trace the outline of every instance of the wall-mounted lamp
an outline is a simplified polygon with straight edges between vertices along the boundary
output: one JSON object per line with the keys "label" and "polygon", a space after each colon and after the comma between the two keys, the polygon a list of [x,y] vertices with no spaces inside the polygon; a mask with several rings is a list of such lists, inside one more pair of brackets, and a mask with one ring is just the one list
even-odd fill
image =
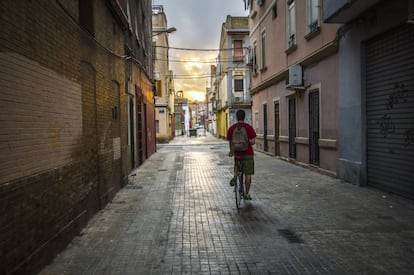
{"label": "wall-mounted lamp", "polygon": [[172,33],[177,31],[178,30],[174,27],[169,27],[171,28],[158,30],[153,30],[153,32],[152,37],[156,36],[162,33]]}

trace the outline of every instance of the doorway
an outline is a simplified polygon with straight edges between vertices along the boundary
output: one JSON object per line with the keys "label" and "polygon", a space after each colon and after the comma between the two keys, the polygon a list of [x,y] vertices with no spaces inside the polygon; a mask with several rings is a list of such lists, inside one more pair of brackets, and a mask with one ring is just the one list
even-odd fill
{"label": "doorway", "polygon": [[129,126],[130,132],[129,130],[130,140],[131,158],[131,167],[135,167],[135,137],[134,116],[134,102],[132,98],[130,98],[129,103]]}
{"label": "doorway", "polygon": [[295,98],[289,98],[289,102],[288,104],[289,108],[288,113],[289,111],[289,157],[293,159],[296,159],[296,145],[295,141],[296,133],[296,102]]}
{"label": "doorway", "polygon": [[268,131],[267,122],[268,124],[267,113],[267,103],[263,104],[263,139],[264,143],[263,148],[265,152],[268,152],[268,142],[267,137]]}
{"label": "doorway", "polygon": [[309,145],[310,163],[315,165],[319,165],[319,145],[318,143],[320,134],[319,129],[319,94],[318,90],[313,92],[309,93]]}
{"label": "doorway", "polygon": [[280,117],[279,111],[280,105],[279,107],[279,102],[274,102],[274,127],[275,131],[274,135],[275,149],[275,156],[280,156],[280,143],[279,139],[280,133],[280,125],[279,121]]}
{"label": "doorway", "polygon": [[142,121],[143,123],[142,110],[142,97],[140,93],[137,93],[136,101],[137,105],[137,145],[138,157],[138,161],[137,165],[140,166],[143,162],[143,128]]}

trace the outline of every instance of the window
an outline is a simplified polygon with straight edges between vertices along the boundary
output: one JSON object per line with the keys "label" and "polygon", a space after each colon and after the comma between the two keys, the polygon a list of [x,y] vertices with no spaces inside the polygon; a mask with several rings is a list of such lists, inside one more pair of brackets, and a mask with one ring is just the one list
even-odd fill
{"label": "window", "polygon": [[244,101],[244,79],[241,77],[243,76],[236,76],[236,78],[234,80],[234,98],[234,102],[238,102],[240,103]]}
{"label": "window", "polygon": [[319,26],[319,0],[308,0],[307,3],[308,3],[307,10],[307,25],[308,33],[316,31]]}
{"label": "window", "polygon": [[243,41],[241,40],[234,40],[233,43],[233,62],[243,62]]}
{"label": "window", "polygon": [[158,98],[159,97],[162,97],[162,84],[161,80],[156,80],[157,85],[156,89]]}
{"label": "window", "polygon": [[239,79],[235,79],[234,82],[234,91],[237,92],[244,92],[244,82],[243,78]]}
{"label": "window", "polygon": [[257,41],[255,41],[253,42],[252,55],[252,70],[254,74],[257,74]]}
{"label": "window", "polygon": [[275,4],[272,8],[272,18],[273,20],[276,19],[277,15],[277,5]]}
{"label": "window", "polygon": [[159,120],[156,120],[155,123],[156,133],[160,133]]}
{"label": "window", "polygon": [[138,20],[138,16],[135,16],[135,32],[136,38],[139,42],[140,37],[139,36],[138,28],[139,30]]}
{"label": "window", "polygon": [[81,26],[93,36],[94,36],[93,11],[93,5],[92,0],[85,0],[83,1],[79,1],[79,21]]}
{"label": "window", "polygon": [[290,48],[296,45],[295,36],[295,28],[296,30],[295,23],[295,3],[294,1],[290,1],[289,3],[288,1],[288,33],[288,48]]}
{"label": "window", "polygon": [[153,41],[152,48],[152,52],[154,61],[157,60],[157,42],[155,41]]}
{"label": "window", "polygon": [[132,26],[131,19],[131,13],[129,3],[129,1],[126,1],[126,7],[127,15],[127,19],[129,24],[129,28],[133,27]]}
{"label": "window", "polygon": [[118,120],[118,110],[117,106],[115,106],[111,109],[112,115],[112,120]]}
{"label": "window", "polygon": [[262,66],[261,67],[262,69],[266,68],[266,33],[267,32],[263,31],[261,36],[262,38],[262,50],[261,55],[262,61],[261,59],[262,64],[261,64]]}

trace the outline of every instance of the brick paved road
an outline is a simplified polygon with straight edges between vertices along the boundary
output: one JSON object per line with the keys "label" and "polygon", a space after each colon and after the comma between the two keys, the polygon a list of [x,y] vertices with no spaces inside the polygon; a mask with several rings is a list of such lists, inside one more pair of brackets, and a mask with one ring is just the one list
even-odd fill
{"label": "brick paved road", "polygon": [[227,143],[208,137],[176,139],[168,145],[160,146],[159,151],[136,170],[137,176],[131,178],[131,183],[119,193],[111,204],[95,216],[79,237],[40,274],[411,274],[414,269],[414,205],[412,201],[389,195],[374,189],[356,187],[260,153],[256,153],[256,169],[251,192],[253,201],[245,203],[240,213],[236,211],[232,189],[227,185],[231,177],[232,161],[227,155]]}

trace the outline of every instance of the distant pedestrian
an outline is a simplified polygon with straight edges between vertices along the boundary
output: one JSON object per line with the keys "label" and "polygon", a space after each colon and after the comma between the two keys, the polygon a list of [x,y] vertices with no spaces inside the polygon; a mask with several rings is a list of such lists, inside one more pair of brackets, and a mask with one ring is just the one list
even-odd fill
{"label": "distant pedestrian", "polygon": [[229,142],[229,147],[230,151],[228,155],[231,157],[234,156],[234,176],[230,182],[230,186],[234,186],[235,182],[237,179],[237,173],[238,169],[236,159],[241,159],[243,164],[243,172],[245,175],[245,179],[246,191],[244,199],[247,200],[251,200],[251,197],[249,193],[252,177],[254,173],[254,151],[252,145],[255,144],[256,132],[252,126],[244,122],[245,118],[245,112],[242,110],[238,110],[236,113],[237,123],[236,123],[229,127],[226,138]]}

